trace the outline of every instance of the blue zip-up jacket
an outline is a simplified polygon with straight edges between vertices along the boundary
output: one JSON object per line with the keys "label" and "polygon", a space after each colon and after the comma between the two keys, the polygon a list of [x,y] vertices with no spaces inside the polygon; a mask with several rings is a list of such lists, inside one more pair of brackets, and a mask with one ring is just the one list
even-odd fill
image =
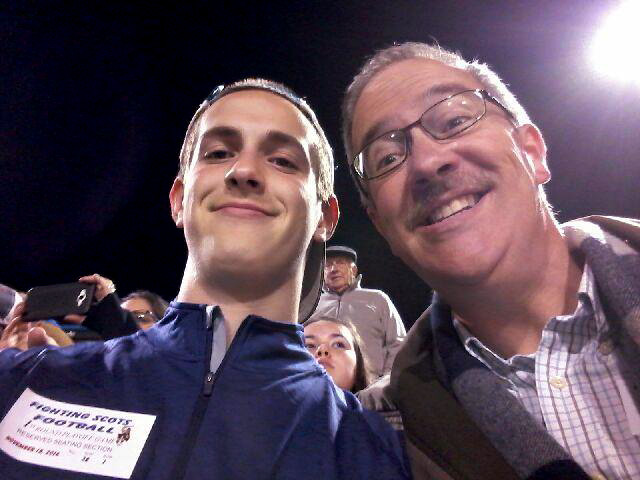
{"label": "blue zip-up jacket", "polygon": [[[217,372],[209,372],[213,337],[212,316],[207,314],[206,306],[174,302],[161,322],[151,329],[104,343],[81,344],[66,348],[33,349],[23,352],[11,349],[0,352],[0,413],[3,417],[26,388],[52,400],[115,410],[156,415],[156,420],[130,478],[151,480],[210,479],[404,479],[410,476],[402,449],[395,434],[377,414],[363,410],[353,395],[338,389],[305,348],[301,326],[273,322],[257,316],[248,316],[238,330]],[[104,479],[108,477],[51,468],[17,461],[0,450],[0,479]]]}

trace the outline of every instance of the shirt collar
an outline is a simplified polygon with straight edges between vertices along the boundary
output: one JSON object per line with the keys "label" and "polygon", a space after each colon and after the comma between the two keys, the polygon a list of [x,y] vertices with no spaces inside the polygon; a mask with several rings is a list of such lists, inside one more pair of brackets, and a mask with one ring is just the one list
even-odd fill
{"label": "shirt collar", "polygon": [[[506,368],[510,368],[513,359],[517,357],[525,357],[522,355],[517,355],[509,359],[504,359],[489,348],[469,331],[467,327],[462,323],[459,316],[452,310],[452,315],[453,325],[461,341],[468,353],[481,361],[491,369],[499,373]],[[598,295],[594,275],[589,265],[585,264],[581,278],[577,294],[578,300],[578,305],[575,312],[571,315],[564,316],[567,320],[572,318],[583,308],[589,308],[593,309],[598,332],[599,332],[605,327],[605,321]],[[528,355],[533,357],[535,354]]]}

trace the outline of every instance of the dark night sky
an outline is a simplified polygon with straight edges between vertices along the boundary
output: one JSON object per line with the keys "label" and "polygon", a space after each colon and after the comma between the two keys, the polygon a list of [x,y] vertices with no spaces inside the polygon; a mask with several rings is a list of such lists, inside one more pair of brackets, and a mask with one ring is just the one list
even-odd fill
{"label": "dark night sky", "polygon": [[261,2],[261,6],[225,7],[222,2],[199,2],[191,6],[106,6],[96,9],[78,5],[45,6],[27,3],[0,8],[0,159],[1,237],[0,281],[20,289],[75,280],[80,275],[98,272],[113,279],[122,295],[136,288],[149,288],[171,299],[177,291],[187,253],[181,231],[172,226],[167,195],[177,168],[177,156],[188,121],[202,99],[216,85],[249,76],[261,76],[282,81],[309,99],[335,148],[337,163],[337,189],[343,216],[333,243],[347,243],[358,250],[365,286],[387,290],[409,325],[428,302],[428,288],[392,256],[360,207],[346,170],[339,132],[339,103],[344,89],[367,55],[394,42],[438,40],[442,45],[487,62],[510,84],[546,137],[553,179],[547,191],[562,220],[593,213],[640,217],[640,88],[595,75],[586,59],[587,47],[603,17],[617,2],[568,0],[564,1],[482,2],[381,1],[377,2]]}

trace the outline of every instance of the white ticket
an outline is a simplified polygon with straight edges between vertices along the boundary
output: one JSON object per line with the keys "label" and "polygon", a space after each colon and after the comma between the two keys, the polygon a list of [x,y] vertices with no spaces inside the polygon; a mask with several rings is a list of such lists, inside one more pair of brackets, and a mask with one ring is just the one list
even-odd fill
{"label": "white ticket", "polygon": [[0,449],[17,460],[48,467],[126,479],[130,477],[151,430],[156,417],[152,415],[113,410],[56,401],[39,395],[27,388],[0,423]]}

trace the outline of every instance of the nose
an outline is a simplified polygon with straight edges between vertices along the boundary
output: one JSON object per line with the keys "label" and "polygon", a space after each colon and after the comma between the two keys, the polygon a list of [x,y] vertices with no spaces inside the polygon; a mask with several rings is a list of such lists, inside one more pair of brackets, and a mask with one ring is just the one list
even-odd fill
{"label": "nose", "polygon": [[319,358],[325,357],[329,356],[329,350],[326,344],[321,344],[317,347],[316,352],[316,357]]}
{"label": "nose", "polygon": [[409,167],[416,176],[418,180],[422,179],[429,180],[440,178],[454,172],[459,166],[459,157],[456,152],[457,139],[444,141],[439,141],[435,139],[422,128],[421,125],[416,125],[413,129],[411,136],[411,145],[408,154],[409,156],[408,161]]}
{"label": "nose", "polygon": [[225,182],[228,187],[238,189],[247,193],[250,192],[259,193],[263,191],[264,187],[264,177],[260,160],[257,156],[246,153],[239,156],[235,162],[230,167],[225,176]]}

